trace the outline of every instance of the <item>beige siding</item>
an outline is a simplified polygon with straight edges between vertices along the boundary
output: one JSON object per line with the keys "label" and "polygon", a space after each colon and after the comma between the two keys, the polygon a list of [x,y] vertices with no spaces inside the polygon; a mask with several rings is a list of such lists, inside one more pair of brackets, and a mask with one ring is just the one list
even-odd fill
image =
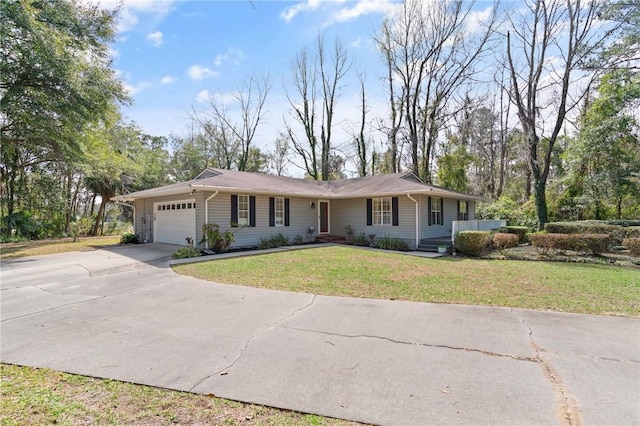
{"label": "beige siding", "polygon": [[[415,244],[415,203],[406,196],[399,196],[399,226],[367,226],[366,209],[366,198],[329,200],[330,214],[329,232],[333,235],[345,235],[345,226],[351,225],[356,235],[364,232],[366,236],[375,233],[377,237],[390,236],[403,239],[413,248]],[[282,233],[291,239],[300,235],[306,242],[316,237],[318,230],[318,198],[290,198],[290,226],[269,227],[269,196],[259,194],[256,198],[256,227],[236,229],[234,246],[255,246],[260,238]],[[172,196],[136,200],[135,231],[141,241],[152,242],[154,218],[153,203],[196,198],[196,243],[202,239],[202,226],[204,222],[205,211],[204,200],[211,196],[213,192],[199,192],[194,195]],[[444,225],[428,225],[427,196],[413,196],[419,203],[419,238],[430,238],[451,235],[452,221],[457,219],[457,199],[444,199]],[[231,214],[231,193],[219,193],[208,201],[209,211],[208,223],[217,223],[223,232],[230,228]],[[469,219],[475,219],[475,202],[469,202]],[[309,206],[312,201],[315,205],[314,210]],[[309,234],[308,229],[313,227],[313,232]]]}
{"label": "beige siding", "polygon": [[[306,241],[313,239],[315,235],[308,232],[310,227],[317,229],[317,215],[318,209],[310,209],[310,202],[315,200],[303,198],[290,198],[290,226],[269,226],[269,196],[256,195],[256,227],[232,228],[235,232],[235,241],[231,247],[253,246],[257,245],[259,238],[283,233],[292,240],[298,235]],[[217,223],[222,231],[229,229],[231,220],[231,193],[220,193],[209,201],[209,223]],[[204,212],[201,221],[197,222],[200,229],[204,220]],[[210,197],[211,192],[204,197]]]}
{"label": "beige siding", "polygon": [[398,205],[399,215],[398,226],[387,225],[383,226],[367,226],[367,221],[366,198],[330,200],[330,214],[331,218],[330,233],[334,235],[345,235],[344,228],[348,225],[352,226],[355,236],[364,232],[366,236],[374,234],[378,237],[388,236],[403,239],[411,247],[415,247],[415,237],[416,233],[415,228],[415,203],[405,196],[398,196]]}
{"label": "beige siding", "polygon": [[[450,236],[452,231],[452,221],[457,220],[458,208],[458,199],[444,199],[444,225],[428,225],[429,215],[430,213],[428,209],[428,197],[423,195],[420,199],[421,212],[421,238],[433,238],[445,236]],[[473,219],[475,216],[475,204],[473,201],[469,201],[468,205],[469,213],[469,219]]]}

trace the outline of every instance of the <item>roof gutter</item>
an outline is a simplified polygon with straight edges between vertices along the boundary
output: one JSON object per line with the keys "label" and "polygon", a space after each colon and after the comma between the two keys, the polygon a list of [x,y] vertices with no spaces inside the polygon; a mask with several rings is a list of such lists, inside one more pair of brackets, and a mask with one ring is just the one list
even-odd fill
{"label": "roof gutter", "polygon": [[407,193],[407,197],[415,203],[415,213],[416,219],[415,234],[416,241],[415,245],[417,249],[418,246],[420,241],[419,226],[420,221],[419,214],[419,205],[418,201],[411,196],[411,194]]}

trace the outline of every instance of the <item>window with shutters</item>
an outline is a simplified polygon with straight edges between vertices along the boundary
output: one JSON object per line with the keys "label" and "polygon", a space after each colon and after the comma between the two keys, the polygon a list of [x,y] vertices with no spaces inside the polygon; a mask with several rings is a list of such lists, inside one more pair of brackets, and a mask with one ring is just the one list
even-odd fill
{"label": "window with shutters", "polygon": [[382,198],[374,198],[372,203],[373,209],[373,225],[392,225],[392,197],[384,197]]}
{"label": "window with shutters", "polygon": [[438,197],[431,197],[431,225],[443,225],[443,218],[441,208],[441,199]]}
{"label": "window with shutters", "polygon": [[275,197],[274,202],[275,225],[276,226],[285,226],[285,202],[283,197]]}
{"label": "window with shutters", "polygon": [[250,219],[249,206],[249,195],[238,195],[238,199],[237,203],[238,207],[238,220],[237,222],[239,226],[249,226],[250,222],[249,217]]}

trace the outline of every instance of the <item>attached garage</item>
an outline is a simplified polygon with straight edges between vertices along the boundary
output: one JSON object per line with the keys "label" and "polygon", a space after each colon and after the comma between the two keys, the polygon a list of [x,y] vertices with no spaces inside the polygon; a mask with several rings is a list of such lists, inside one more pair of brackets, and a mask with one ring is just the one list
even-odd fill
{"label": "attached garage", "polygon": [[154,242],[183,245],[187,244],[186,238],[189,237],[196,245],[196,203],[194,198],[189,200],[180,200],[154,203]]}

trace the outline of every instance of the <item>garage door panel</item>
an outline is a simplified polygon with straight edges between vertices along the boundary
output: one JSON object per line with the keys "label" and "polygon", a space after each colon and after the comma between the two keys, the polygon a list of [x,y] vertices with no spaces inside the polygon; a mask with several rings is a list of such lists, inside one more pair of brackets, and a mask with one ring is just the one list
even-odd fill
{"label": "garage door panel", "polygon": [[186,238],[188,237],[195,241],[196,227],[195,223],[196,217],[195,200],[178,200],[159,203],[154,203],[155,220],[154,235],[154,241],[173,244],[186,245]]}

